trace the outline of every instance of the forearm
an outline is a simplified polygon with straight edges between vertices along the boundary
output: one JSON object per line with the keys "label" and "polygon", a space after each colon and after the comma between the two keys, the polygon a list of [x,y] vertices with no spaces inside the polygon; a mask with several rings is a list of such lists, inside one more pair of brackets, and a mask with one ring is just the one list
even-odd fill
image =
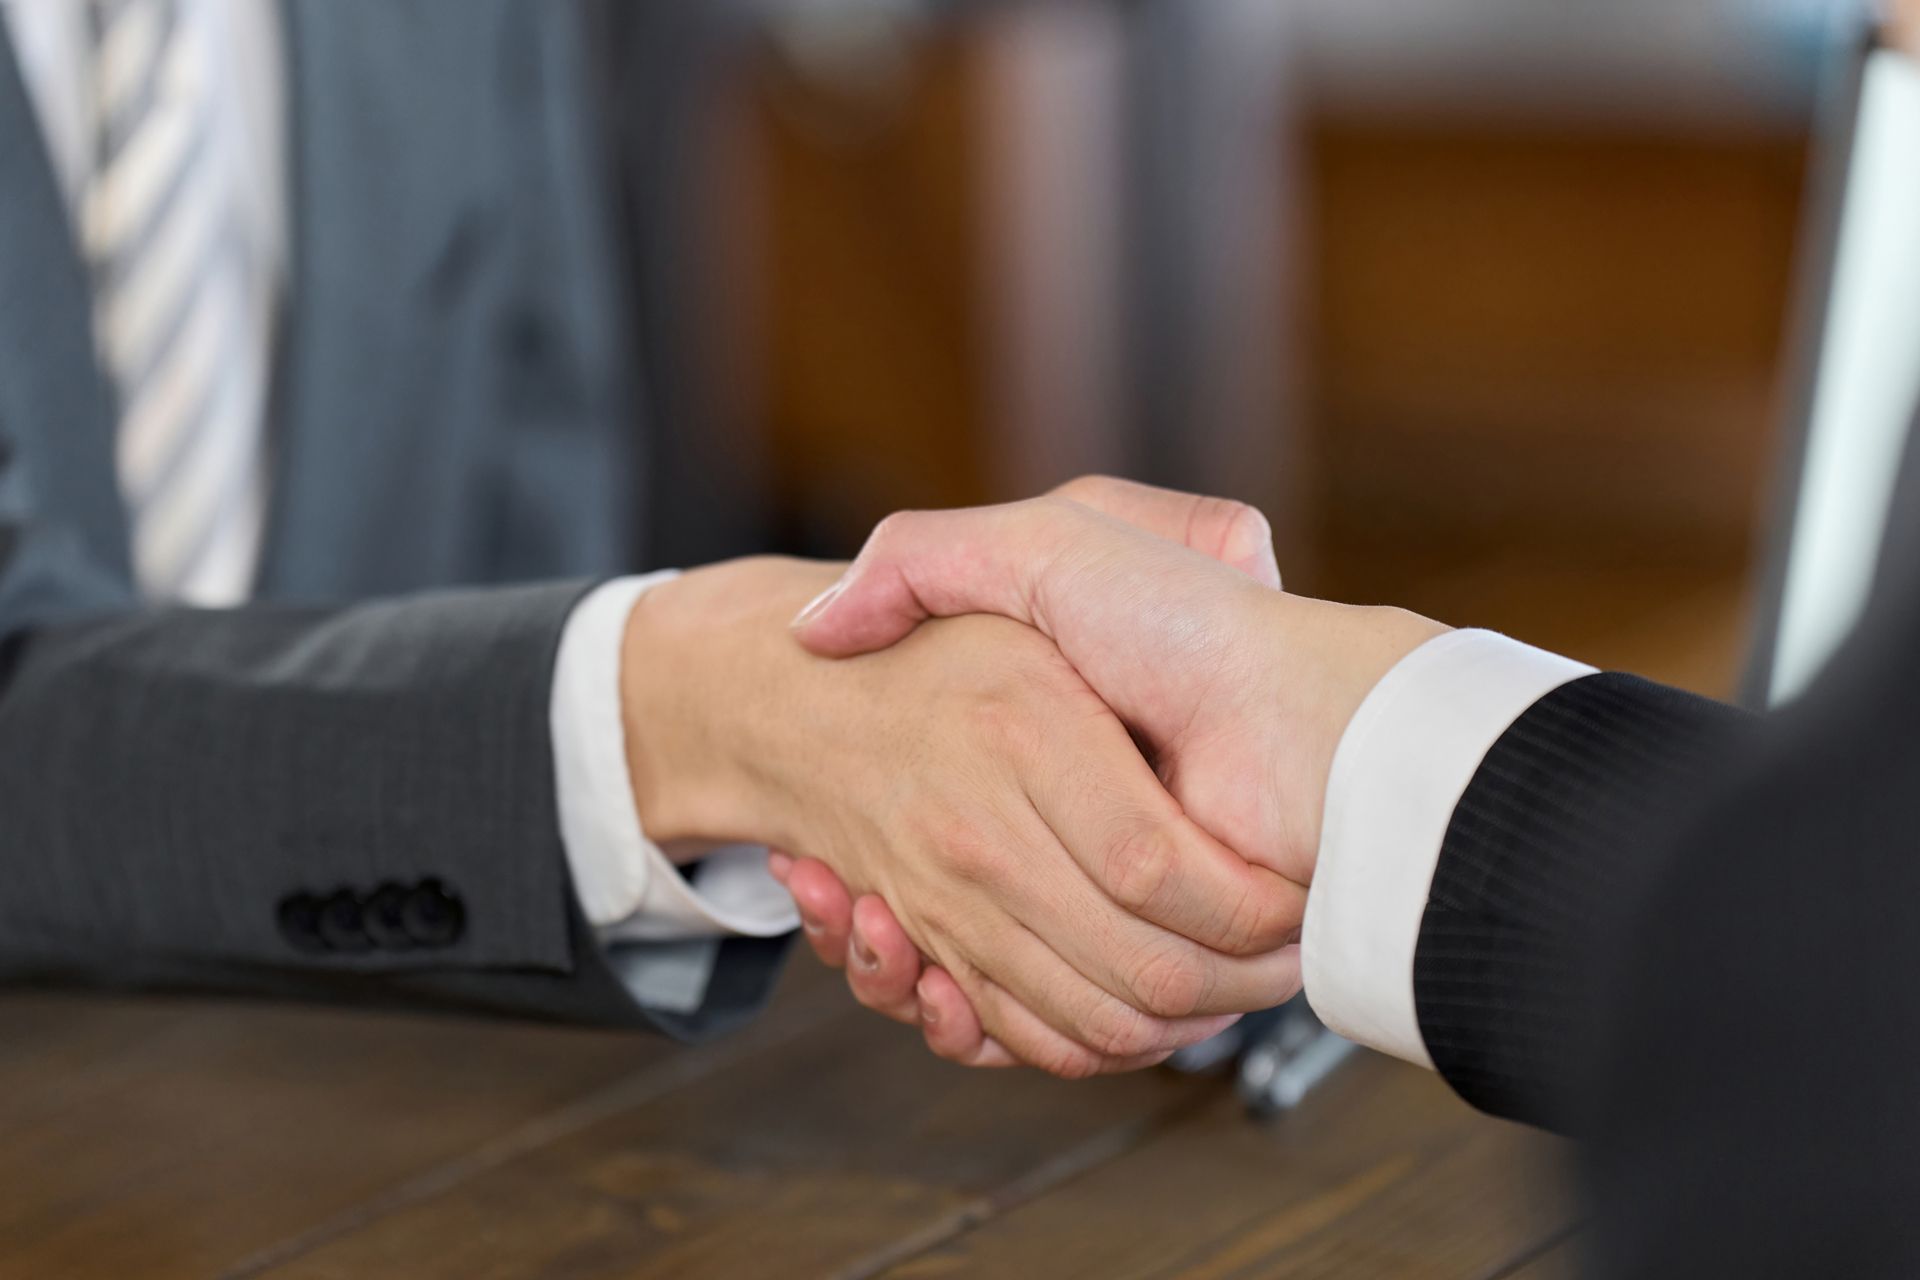
{"label": "forearm", "polygon": [[1406,610],[1390,607],[1349,605],[1278,592],[1259,594],[1257,628],[1240,640],[1261,656],[1257,668],[1266,691],[1268,722],[1276,729],[1272,765],[1287,774],[1276,783],[1276,794],[1299,799],[1294,840],[1307,851],[1320,847],[1324,809],[1319,800],[1326,795],[1336,749],[1363,702],[1397,664],[1427,642],[1450,631],[1447,626]]}
{"label": "forearm", "polygon": [[1745,717],[1717,703],[1620,675],[1606,675],[1485,632],[1460,632],[1411,652],[1371,691],[1342,736],[1325,795],[1326,817],[1305,934],[1306,991],[1332,1026],[1375,1047],[1436,1068],[1472,1103],[1500,1114],[1559,1127],[1567,1122],[1566,1090],[1588,1004],[1585,978],[1596,946],[1618,946],[1594,932],[1620,898],[1645,879],[1668,846],[1659,838],[1744,733]]}
{"label": "forearm", "polygon": [[[558,844],[547,721],[553,649],[580,583],[509,591],[441,594],[325,612],[256,608],[227,611],[144,611],[19,634],[0,691],[0,916],[10,943],[54,960],[156,953],[244,963],[387,972],[426,967],[565,969],[572,963],[565,866]],[[412,937],[399,911],[406,895],[433,883],[458,910]],[[320,908],[339,895],[369,903],[389,887],[378,921],[329,920]]]}
{"label": "forearm", "polygon": [[1455,807],[1441,845],[1415,952],[1414,990],[1421,1031],[1437,1067],[1462,1096],[1485,1111],[1559,1129],[1573,1127],[1579,1064],[1592,1055],[1596,973],[1605,960],[1633,942],[1621,923],[1637,896],[1669,874],[1671,861],[1685,853],[1674,837],[1746,746],[1758,721],[1721,704],[1625,675],[1606,673],[1570,682],[1529,707],[1492,747]]}

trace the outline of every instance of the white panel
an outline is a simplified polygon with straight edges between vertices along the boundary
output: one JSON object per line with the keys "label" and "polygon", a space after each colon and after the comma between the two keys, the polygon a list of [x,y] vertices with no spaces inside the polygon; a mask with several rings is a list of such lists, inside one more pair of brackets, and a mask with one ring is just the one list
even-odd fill
{"label": "white panel", "polygon": [[1796,512],[1770,695],[1776,704],[1803,690],[1858,618],[1868,594],[1908,428],[1920,403],[1920,65],[1897,53],[1879,52],[1867,68],[1860,119],[1847,190],[1806,460]]}

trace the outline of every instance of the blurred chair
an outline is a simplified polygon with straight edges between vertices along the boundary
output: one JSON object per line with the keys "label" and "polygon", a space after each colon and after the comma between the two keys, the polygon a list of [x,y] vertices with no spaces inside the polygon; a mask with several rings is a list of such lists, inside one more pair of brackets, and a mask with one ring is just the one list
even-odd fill
{"label": "blurred chair", "polygon": [[740,103],[730,87],[744,45],[756,32],[752,0],[709,0],[689,5],[667,0],[588,0],[606,124],[604,142],[615,173],[630,279],[632,357],[640,371],[652,474],[658,479],[642,525],[641,564],[697,564],[765,550],[769,536],[766,448],[742,383],[753,371],[737,351],[750,284],[734,274],[747,266],[730,257],[757,216],[757,197],[741,147]]}
{"label": "blurred chair", "polygon": [[[967,345],[963,372],[930,367],[924,396],[975,439],[983,498],[1028,495],[1090,469],[1247,498],[1274,514],[1287,565],[1298,567],[1309,493],[1295,448],[1290,325],[1290,16],[1295,7],[1248,0],[1042,0],[1016,6],[977,0],[761,0],[754,8],[787,74],[830,97],[832,85],[872,103],[865,133],[825,142],[817,121],[787,120],[824,182],[900,201],[899,215],[920,216],[953,185],[968,204],[961,244],[941,241],[954,228],[932,224],[907,237],[876,228],[874,255],[925,289],[956,285],[927,259],[963,273],[963,298],[929,297]],[[917,137],[924,150],[906,160],[897,126]],[[848,110],[835,122],[842,132],[858,129],[862,115]],[[830,421],[814,429],[843,438],[852,423]],[[963,390],[933,384],[956,375],[968,380]],[[847,305],[885,311],[858,294]],[[805,392],[818,400],[819,372]]]}
{"label": "blurred chair", "polygon": [[1128,330],[1124,392],[1139,445],[1138,474],[1175,487],[1236,497],[1258,505],[1273,518],[1283,571],[1298,575],[1306,566],[1314,482],[1303,446],[1295,368],[1295,212],[1299,209],[1296,104],[1300,6],[1261,0],[1147,0],[1127,6],[1128,77],[1124,99],[1126,250],[1121,267]]}

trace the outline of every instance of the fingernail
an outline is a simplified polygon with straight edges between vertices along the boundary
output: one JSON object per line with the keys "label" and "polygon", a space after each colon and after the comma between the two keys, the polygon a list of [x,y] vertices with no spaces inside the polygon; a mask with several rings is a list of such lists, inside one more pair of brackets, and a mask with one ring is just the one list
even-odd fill
{"label": "fingernail", "polygon": [[864,970],[872,971],[879,967],[879,960],[862,935],[856,929],[851,938],[851,947],[857,962]]}
{"label": "fingernail", "polygon": [[809,937],[818,938],[823,937],[825,933],[823,926],[814,920],[803,918],[803,929]]}
{"label": "fingernail", "polygon": [[922,999],[920,1003],[920,1019],[925,1026],[932,1027],[938,1024],[939,1017],[937,1008],[932,1004]]}
{"label": "fingernail", "polygon": [[842,578],[814,598],[797,614],[789,625],[794,629],[799,629],[811,621],[827,608],[846,586],[846,580]]}

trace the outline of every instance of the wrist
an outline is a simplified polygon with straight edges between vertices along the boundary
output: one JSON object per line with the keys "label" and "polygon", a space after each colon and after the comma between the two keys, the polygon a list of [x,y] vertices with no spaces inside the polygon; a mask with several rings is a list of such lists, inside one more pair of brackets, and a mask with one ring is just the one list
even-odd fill
{"label": "wrist", "polygon": [[1276,673],[1278,685],[1269,692],[1280,712],[1278,723],[1295,748],[1277,755],[1292,776],[1279,779],[1279,791],[1301,803],[1299,838],[1303,850],[1317,851],[1321,816],[1334,755],[1357,711],[1380,681],[1407,655],[1452,628],[1403,609],[1380,606],[1352,606],[1276,592],[1270,599],[1270,627],[1287,659]]}
{"label": "wrist", "polygon": [[1318,620],[1322,633],[1320,652],[1324,675],[1320,713],[1329,731],[1328,757],[1365,699],[1381,681],[1406,655],[1452,628],[1404,609],[1384,606],[1350,606],[1316,601],[1327,613]]}
{"label": "wrist", "polygon": [[820,664],[793,643],[786,624],[796,610],[838,575],[840,566],[766,557],[727,562],[690,572],[642,596],[628,616],[622,643],[620,691],[627,760],[636,805],[649,836],[659,843],[741,841],[779,844],[790,837],[778,766],[801,727],[810,722],[808,667]]}

